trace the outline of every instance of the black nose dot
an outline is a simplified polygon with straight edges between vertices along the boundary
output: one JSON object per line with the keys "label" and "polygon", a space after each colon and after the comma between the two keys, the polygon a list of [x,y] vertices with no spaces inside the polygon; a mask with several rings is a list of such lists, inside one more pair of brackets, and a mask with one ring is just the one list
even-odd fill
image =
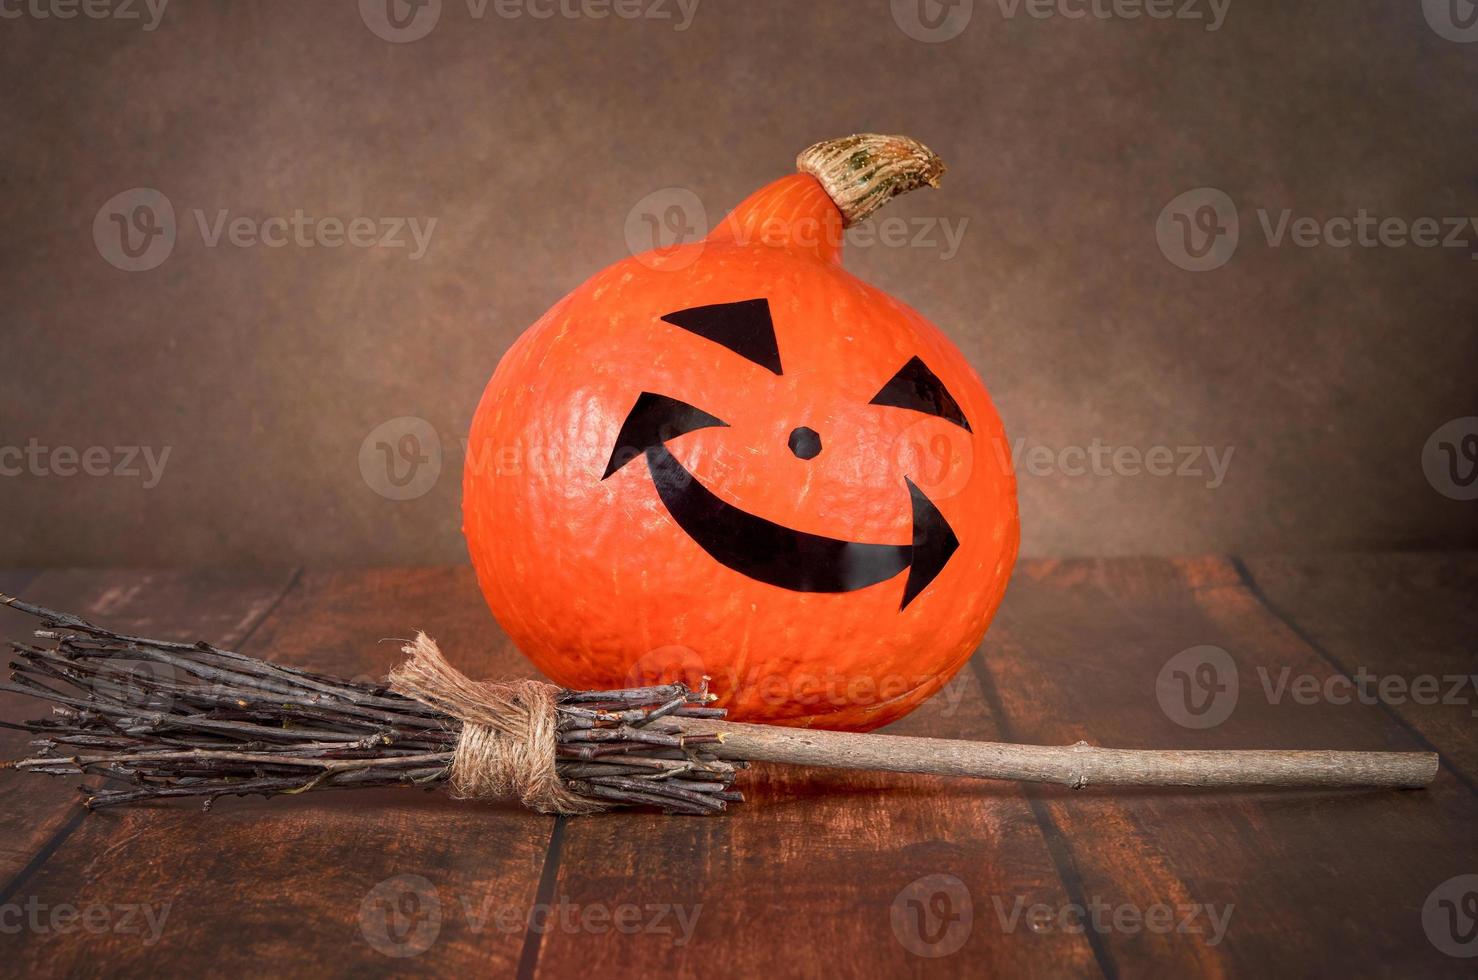
{"label": "black nose dot", "polygon": [[822,446],[819,435],[811,428],[802,426],[794,429],[789,436],[788,445],[793,454],[802,460],[808,460],[817,456],[821,451]]}

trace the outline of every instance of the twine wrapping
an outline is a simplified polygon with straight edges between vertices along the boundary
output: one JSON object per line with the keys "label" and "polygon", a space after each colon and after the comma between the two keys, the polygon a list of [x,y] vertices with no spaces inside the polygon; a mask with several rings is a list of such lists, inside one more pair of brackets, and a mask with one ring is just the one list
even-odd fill
{"label": "twine wrapping", "polygon": [[448,777],[452,795],[460,799],[503,799],[515,797],[528,807],[542,813],[575,814],[598,812],[606,806],[574,792],[561,781],[556,772],[556,686],[537,680],[519,680],[505,683],[471,680],[446,661],[434,640],[420,632],[403,650],[409,658],[389,674],[390,688],[458,719],[463,724]]}

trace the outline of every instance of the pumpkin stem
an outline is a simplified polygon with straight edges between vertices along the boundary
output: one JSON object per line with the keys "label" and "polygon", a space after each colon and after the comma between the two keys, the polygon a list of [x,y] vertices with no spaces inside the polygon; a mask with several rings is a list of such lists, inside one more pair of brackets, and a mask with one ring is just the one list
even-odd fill
{"label": "pumpkin stem", "polygon": [[843,216],[844,226],[850,226],[862,221],[893,197],[924,185],[936,187],[946,168],[940,159],[922,143],[904,136],[857,134],[816,143],[800,153],[796,159],[797,170],[814,177],[822,186]]}

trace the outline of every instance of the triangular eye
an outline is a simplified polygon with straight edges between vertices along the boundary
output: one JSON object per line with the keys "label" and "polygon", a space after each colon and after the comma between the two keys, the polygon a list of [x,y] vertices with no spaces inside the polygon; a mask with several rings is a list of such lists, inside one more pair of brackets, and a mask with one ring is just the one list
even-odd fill
{"label": "triangular eye", "polygon": [[717,343],[778,375],[782,373],[781,361],[767,299],[762,298],[735,302],[695,307],[664,315],[662,320]]}
{"label": "triangular eye", "polygon": [[870,404],[904,408],[934,415],[956,424],[968,431],[972,430],[960,407],[941,381],[918,357],[914,357],[903,366],[871,400]]}

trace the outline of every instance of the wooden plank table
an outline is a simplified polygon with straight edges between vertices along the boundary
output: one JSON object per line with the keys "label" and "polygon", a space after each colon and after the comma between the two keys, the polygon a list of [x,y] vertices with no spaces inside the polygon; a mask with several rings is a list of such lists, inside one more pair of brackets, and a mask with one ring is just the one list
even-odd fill
{"label": "wooden plank table", "polygon": [[[502,976],[989,975],[1472,976],[1478,963],[1478,656],[1478,554],[1448,553],[1244,559],[1225,558],[1023,561],[986,643],[945,691],[890,731],[961,738],[1173,748],[1281,747],[1440,751],[1444,766],[1427,791],[1193,791],[1035,786],[758,765],[741,779],[748,801],[720,818],[682,818],[638,813],[567,819],[395,789],[220,802],[208,816],[186,802],[87,814],[74,805],[73,781],[0,773],[0,961],[11,975],[266,975],[472,972]],[[470,675],[511,676],[533,672],[491,622],[466,568],[243,572],[0,571],[0,589],[146,636],[208,638],[255,655],[356,677],[381,676],[400,656],[394,638],[425,627]],[[25,699],[0,694],[0,721],[39,714]],[[19,756],[28,736],[0,728],[0,757]],[[24,637],[29,619],[2,613],[0,636]]]}

